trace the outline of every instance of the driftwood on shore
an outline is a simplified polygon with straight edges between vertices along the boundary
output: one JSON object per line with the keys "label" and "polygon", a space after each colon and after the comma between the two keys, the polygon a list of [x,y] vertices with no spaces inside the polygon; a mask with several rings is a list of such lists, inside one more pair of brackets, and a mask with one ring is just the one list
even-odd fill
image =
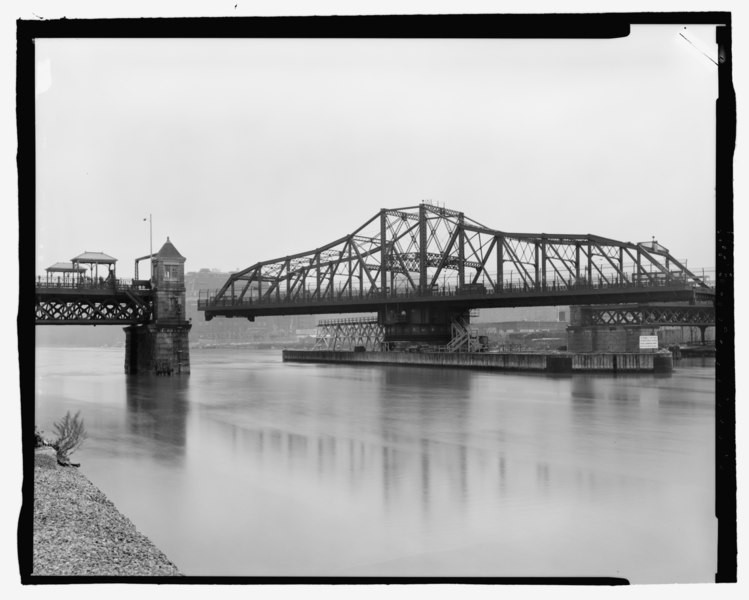
{"label": "driftwood on shore", "polygon": [[79,411],[72,417],[69,411],[60,421],[53,424],[57,434],[57,438],[53,441],[47,440],[37,428],[35,428],[35,447],[50,447],[55,449],[57,457],[57,461],[60,466],[73,467],[79,467],[81,463],[74,463],[70,460],[69,455],[77,450],[83,443],[87,437],[87,433]]}
{"label": "driftwood on shore", "polygon": [[34,475],[33,559],[32,575],[163,576],[180,575],[177,568],[151,541],[138,531],[130,520],[119,512],[112,502],[81,473],[76,469],[60,467],[54,451],[50,448],[36,449]]}

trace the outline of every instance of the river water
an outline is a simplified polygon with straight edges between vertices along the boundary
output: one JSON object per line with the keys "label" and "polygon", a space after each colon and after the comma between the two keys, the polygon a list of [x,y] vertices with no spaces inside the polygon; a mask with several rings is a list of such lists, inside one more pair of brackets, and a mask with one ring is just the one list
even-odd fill
{"label": "river water", "polygon": [[714,582],[717,526],[714,516],[714,368],[711,360],[681,361],[672,376],[500,374],[435,368],[298,364],[282,363],[279,351],[193,350],[190,377],[125,376],[123,348],[37,348],[36,422],[50,437],[53,423],[68,411],[81,411],[90,437],[74,456],[83,471],[185,574],[220,576],[316,575],[329,576],[609,576],[628,578],[632,583]]}

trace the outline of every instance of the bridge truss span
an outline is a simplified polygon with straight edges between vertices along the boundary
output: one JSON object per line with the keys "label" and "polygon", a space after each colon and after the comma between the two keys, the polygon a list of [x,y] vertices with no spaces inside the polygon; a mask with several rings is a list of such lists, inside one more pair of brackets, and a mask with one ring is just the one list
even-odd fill
{"label": "bridge truss span", "polygon": [[715,314],[714,307],[710,304],[698,304],[696,305],[621,305],[581,307],[580,312],[580,324],[585,325],[611,326],[644,325],[660,326],[701,327],[715,327]]}
{"label": "bridge truss span", "polygon": [[217,315],[246,316],[303,312],[349,312],[377,310],[382,302],[446,301],[479,306],[512,306],[514,297],[520,305],[597,303],[602,302],[647,302],[661,299],[678,301],[713,298],[713,289],[655,241],[640,243],[623,242],[595,235],[511,233],[489,228],[456,211],[424,203],[411,207],[383,209],[351,233],[314,250],[260,262],[231,275],[222,288],[198,301],[208,320]]}
{"label": "bridge truss span", "polygon": [[148,323],[153,319],[153,300],[150,292],[142,292],[136,293],[130,290],[111,291],[106,289],[60,288],[38,287],[36,292],[35,307],[35,321],[37,325],[123,325]]}

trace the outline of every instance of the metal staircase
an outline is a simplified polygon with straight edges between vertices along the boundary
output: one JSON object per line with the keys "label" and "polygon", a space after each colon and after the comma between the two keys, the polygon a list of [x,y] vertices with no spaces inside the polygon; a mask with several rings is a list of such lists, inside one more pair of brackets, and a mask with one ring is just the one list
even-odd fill
{"label": "metal staircase", "polygon": [[470,327],[469,323],[465,317],[456,317],[451,324],[451,340],[445,347],[444,352],[477,352],[480,347],[478,329]]}

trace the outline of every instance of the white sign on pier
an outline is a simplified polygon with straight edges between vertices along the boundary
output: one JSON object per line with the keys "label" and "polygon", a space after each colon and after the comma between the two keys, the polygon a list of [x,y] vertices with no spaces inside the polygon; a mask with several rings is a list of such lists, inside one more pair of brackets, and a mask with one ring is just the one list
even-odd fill
{"label": "white sign on pier", "polygon": [[639,338],[639,347],[641,350],[646,349],[658,349],[658,339],[657,335],[641,335]]}

